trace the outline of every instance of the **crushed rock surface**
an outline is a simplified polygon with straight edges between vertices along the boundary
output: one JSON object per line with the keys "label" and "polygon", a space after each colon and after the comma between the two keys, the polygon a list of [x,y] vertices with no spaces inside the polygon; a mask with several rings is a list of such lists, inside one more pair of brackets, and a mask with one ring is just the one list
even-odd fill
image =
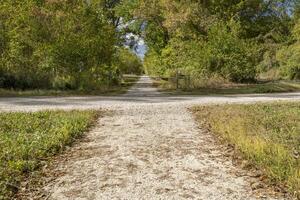
{"label": "crushed rock surface", "polygon": [[[54,170],[60,175],[45,185],[42,189],[48,199],[57,200],[69,199],[88,200],[97,199],[101,200],[112,199],[136,200],[149,199],[191,199],[218,200],[287,199],[281,196],[274,195],[268,190],[254,191],[251,186],[253,182],[253,177],[248,176],[246,171],[233,164],[232,158],[224,155],[226,148],[216,142],[215,138],[208,132],[199,128],[192,115],[187,108],[197,103],[196,99],[184,100],[165,99],[167,102],[162,101],[148,104],[145,100],[137,101],[143,98],[162,98],[157,90],[151,86],[151,80],[147,77],[143,77],[126,95],[118,98],[131,99],[137,99],[130,102],[118,101],[101,104],[111,112],[99,119],[93,130],[88,133],[83,141],[77,144],[69,150],[70,158],[57,164]],[[16,109],[35,110],[46,104],[41,104],[34,106],[28,106],[16,105]],[[244,101],[239,98],[231,98],[235,102]],[[271,97],[261,97],[265,100],[271,100]],[[207,97],[206,103],[214,97]],[[255,97],[243,97],[248,100]],[[5,110],[4,106],[0,104],[1,109]],[[72,108],[80,105],[71,105]],[[223,99],[225,103],[228,99]]]}

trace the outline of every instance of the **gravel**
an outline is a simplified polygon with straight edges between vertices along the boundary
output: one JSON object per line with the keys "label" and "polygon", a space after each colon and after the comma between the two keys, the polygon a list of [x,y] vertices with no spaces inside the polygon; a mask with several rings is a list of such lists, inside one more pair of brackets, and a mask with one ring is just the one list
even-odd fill
{"label": "gravel", "polygon": [[140,81],[125,95],[117,97],[80,97],[58,98],[13,98],[0,100],[0,109],[4,111],[19,110],[28,111],[32,110],[61,108],[68,109],[78,108],[82,109],[93,108],[105,108],[111,111],[99,120],[95,128],[88,133],[85,140],[71,148],[68,153],[69,159],[58,163],[55,169],[55,174],[61,174],[45,185],[43,191],[49,199],[127,199],[131,200],[152,199],[202,199],[206,200],[255,199],[288,199],[278,195],[273,195],[273,191],[263,187],[262,183],[255,179],[255,184],[260,186],[258,191],[253,186],[253,177],[248,176],[246,171],[234,165],[231,156],[225,156],[226,148],[216,142],[215,138],[208,132],[199,128],[187,108],[194,104],[205,103],[213,103],[265,101],[281,99],[300,100],[300,93],[273,95],[261,95],[195,97],[172,97],[164,96],[151,86],[151,80],[147,77],[142,77]]}
{"label": "gravel", "polygon": [[171,105],[175,106],[185,106],[197,104],[239,103],[244,103],[264,101],[285,100],[300,100],[300,92],[294,93],[270,94],[260,94],[238,95],[220,95],[198,96],[178,96],[159,93],[156,89],[152,87],[151,81],[149,77],[142,77],[141,79],[127,94],[119,96],[92,96],[58,97],[12,97],[0,98],[0,111],[33,111],[47,109],[101,109],[105,108],[110,109],[119,109],[123,107],[134,106],[138,105],[141,106],[149,106],[149,104],[155,104],[159,106],[167,106]]}

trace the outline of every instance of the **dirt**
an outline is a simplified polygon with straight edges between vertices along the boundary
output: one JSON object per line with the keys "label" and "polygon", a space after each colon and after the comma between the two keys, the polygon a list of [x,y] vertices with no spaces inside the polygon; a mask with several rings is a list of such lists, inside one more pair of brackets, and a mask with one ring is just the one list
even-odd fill
{"label": "dirt", "polygon": [[[250,173],[235,165],[231,157],[227,155],[228,148],[219,144],[211,133],[199,128],[188,109],[194,103],[146,103],[115,103],[111,107],[105,106],[112,112],[99,119],[94,129],[87,134],[85,139],[68,150],[66,159],[57,162],[53,173],[56,177],[50,177],[44,186],[40,189],[39,193],[52,200],[73,199],[87,200],[98,199],[127,199],[131,200],[152,199],[188,199],[221,200],[270,199],[288,199],[280,194],[277,194],[260,181],[259,177],[253,177]],[[158,91],[151,87],[151,80],[144,76],[124,97],[128,98],[136,96],[149,98],[159,95]],[[37,198],[37,196],[28,196],[28,198]]]}

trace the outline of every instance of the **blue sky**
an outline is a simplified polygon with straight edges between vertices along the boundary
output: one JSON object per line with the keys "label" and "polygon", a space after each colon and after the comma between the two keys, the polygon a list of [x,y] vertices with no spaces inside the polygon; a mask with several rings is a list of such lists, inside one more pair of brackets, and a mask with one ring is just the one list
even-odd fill
{"label": "blue sky", "polygon": [[147,47],[145,43],[144,39],[138,36],[133,34],[134,33],[127,33],[125,37],[125,46],[127,47],[131,47],[134,53],[138,55],[141,59],[143,59],[147,51]]}
{"label": "blue sky", "polygon": [[[145,43],[144,39],[140,37],[139,36],[132,33],[127,33],[125,36],[125,41],[124,45],[129,48],[130,46],[132,50],[135,54],[136,54],[143,60],[147,51],[147,46]],[[121,19],[121,21],[120,25],[118,27],[119,30],[123,29],[127,27],[132,23],[134,23],[134,20],[130,22],[125,23],[121,22],[124,21]]]}

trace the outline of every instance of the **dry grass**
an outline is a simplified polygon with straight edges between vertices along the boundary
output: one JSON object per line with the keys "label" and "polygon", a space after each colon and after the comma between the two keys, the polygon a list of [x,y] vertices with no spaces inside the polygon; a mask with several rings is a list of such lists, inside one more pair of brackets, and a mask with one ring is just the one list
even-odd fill
{"label": "dry grass", "polygon": [[277,103],[247,105],[233,105],[203,106],[193,108],[198,121],[208,124],[212,132],[217,134],[227,142],[234,145],[238,151],[240,151],[244,157],[246,159],[263,170],[273,182],[286,186],[291,193],[300,198],[300,110],[300,102],[283,103],[279,102]]}
{"label": "dry grass", "polygon": [[184,80],[179,81],[181,89],[176,90],[176,85],[173,81],[159,80],[154,81],[155,86],[159,88],[163,92],[178,95],[203,95],[226,94],[247,94],[272,93],[295,92],[300,92],[300,82],[286,81],[273,81],[261,83],[253,84],[236,84],[227,82],[220,80],[213,80],[201,81],[204,82],[194,85],[189,86],[191,87],[186,87]]}

